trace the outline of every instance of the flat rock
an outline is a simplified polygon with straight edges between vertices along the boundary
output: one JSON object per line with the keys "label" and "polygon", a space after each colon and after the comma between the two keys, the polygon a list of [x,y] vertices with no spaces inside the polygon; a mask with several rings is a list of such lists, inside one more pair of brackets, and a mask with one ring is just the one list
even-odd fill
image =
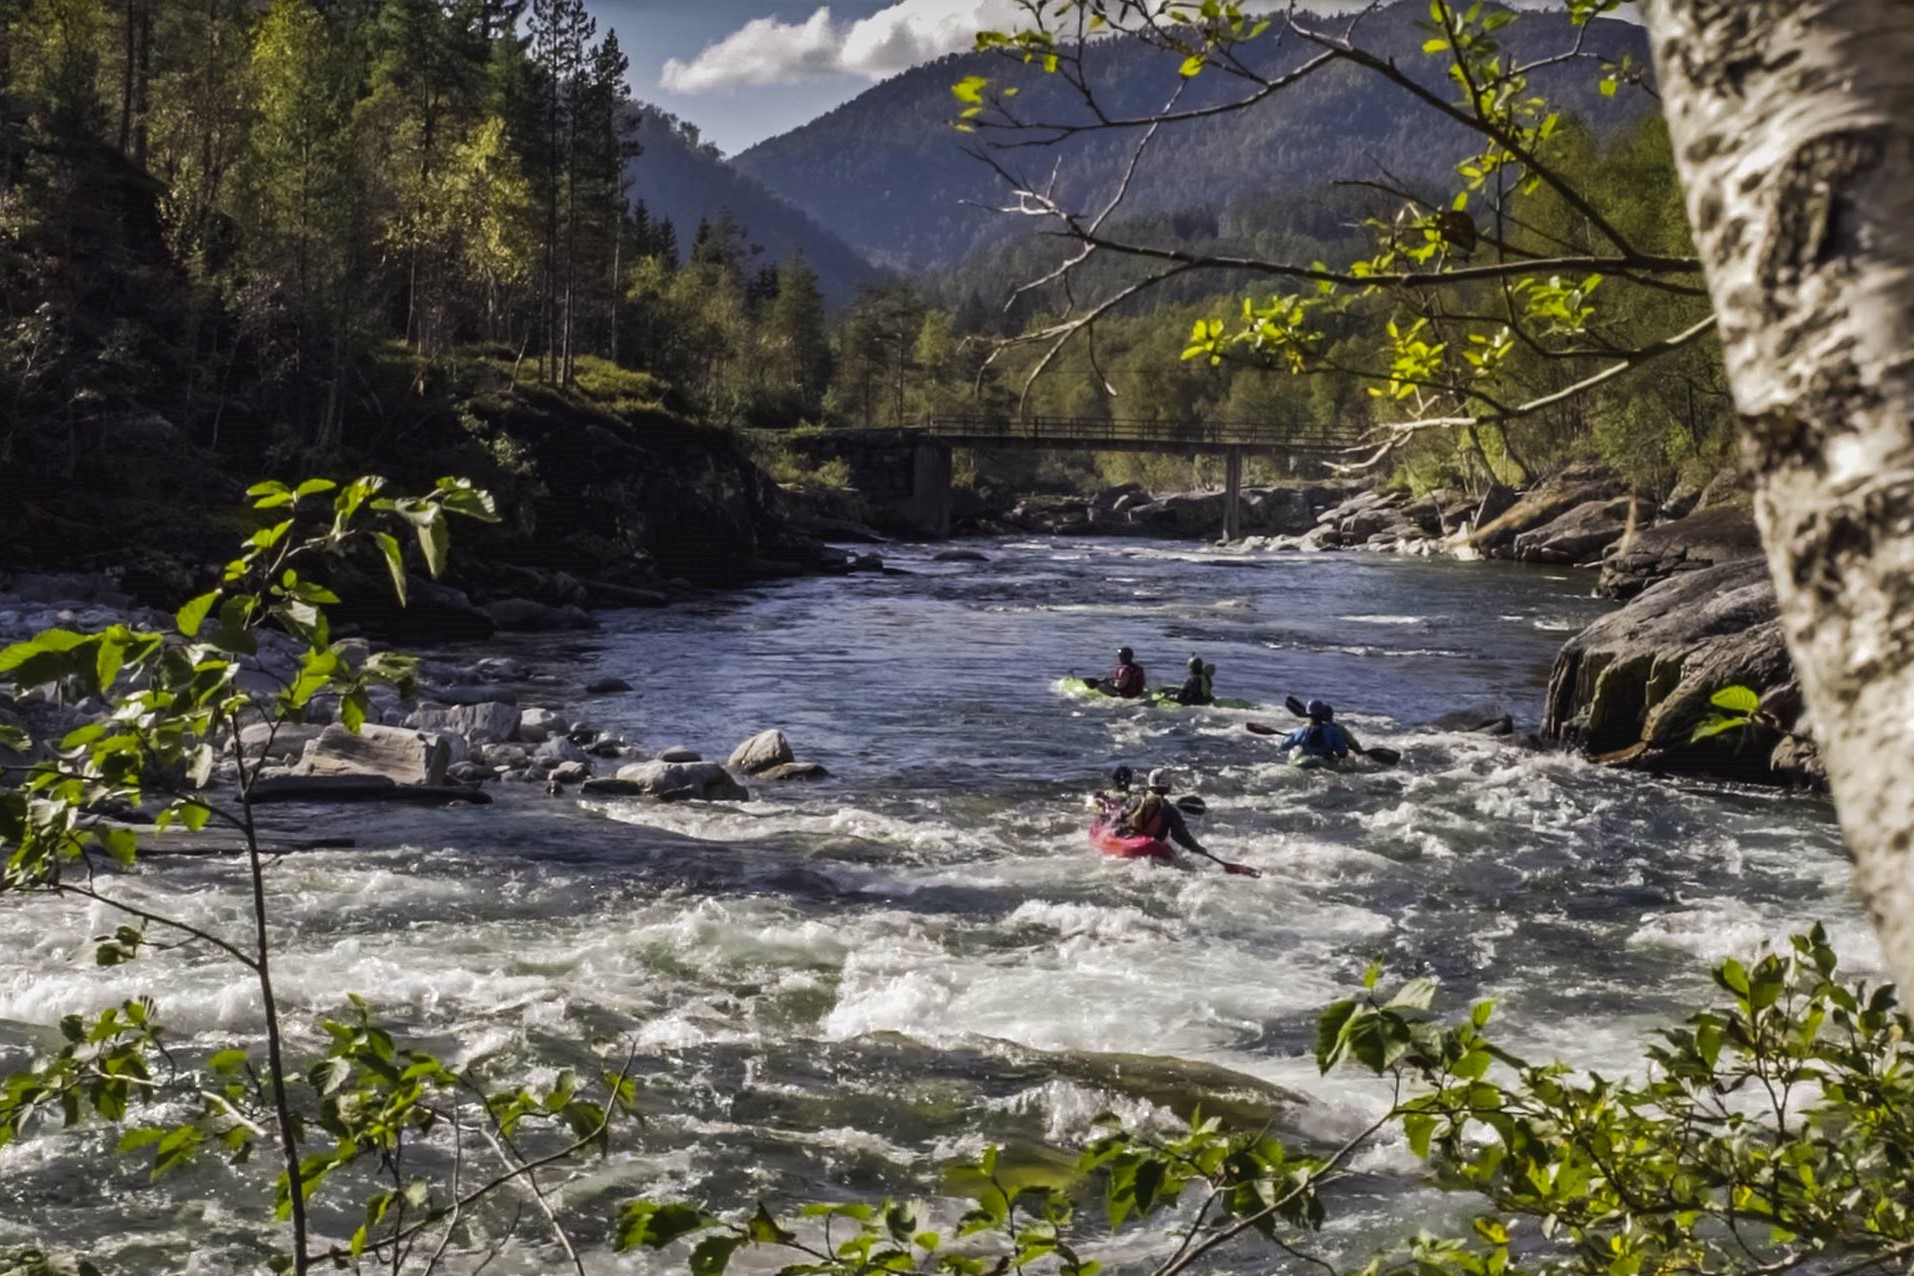
{"label": "flat rock", "polygon": [[476,744],[510,742],[517,737],[520,712],[516,705],[494,701],[441,707],[422,706],[407,717],[404,725],[418,729],[454,733]]}
{"label": "flat rock", "polygon": [[347,775],[380,777],[399,785],[443,786],[453,753],[447,740],[435,732],[367,724],[356,734],[335,723],[307,743],[297,770],[303,776]]}
{"label": "flat rock", "polygon": [[1604,562],[1599,587],[1607,595],[1624,600],[1631,599],[1651,585],[1676,574],[1758,556],[1762,551],[1761,537],[1747,506],[1728,505],[1702,510],[1683,518],[1644,529],[1618,547]]}
{"label": "flat rock", "polygon": [[325,728],[321,725],[287,722],[276,724],[260,722],[245,727],[240,734],[240,743],[249,758],[285,762],[295,762],[303,755],[306,745],[319,737]]}
{"label": "flat rock", "polygon": [[685,746],[673,746],[658,753],[656,760],[669,763],[689,763],[700,762],[704,760],[702,754],[695,750]]}
{"label": "flat rock", "polygon": [[791,745],[781,730],[771,729],[762,732],[739,744],[729,757],[726,764],[731,769],[748,774],[756,774],[795,760]]}
{"label": "flat rock", "polygon": [[1517,534],[1514,539],[1512,556],[1521,561],[1577,565],[1591,564],[1600,561],[1605,551],[1622,541],[1629,531],[1650,516],[1648,505],[1630,496],[1579,503],[1538,528]]}

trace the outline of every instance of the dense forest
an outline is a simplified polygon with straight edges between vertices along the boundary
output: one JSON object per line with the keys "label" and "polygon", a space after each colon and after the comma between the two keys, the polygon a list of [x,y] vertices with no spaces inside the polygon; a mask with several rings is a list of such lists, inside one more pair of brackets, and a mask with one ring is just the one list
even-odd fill
{"label": "dense forest", "polygon": [[[575,0],[387,0],[162,6],[147,0],[0,0],[0,455],[14,475],[72,479],[101,455],[141,444],[164,461],[198,450],[242,474],[345,452],[407,454],[434,432],[465,429],[503,469],[529,467],[512,438],[485,433],[471,405],[498,387],[544,386],[621,412],[713,427],[770,430],[910,422],[934,413],[1031,411],[1156,420],[1372,424],[1387,412],[1362,367],[1375,333],[1330,316],[1332,350],[1302,377],[1287,367],[1179,359],[1190,325],[1237,308],[1253,281],[1208,278],[1128,304],[1027,388],[1028,355],[994,346],[1044,323],[1062,298],[1011,290],[1055,263],[1055,242],[956,229],[956,197],[980,176],[947,127],[951,60],[916,70],[727,167],[691,126],[633,102],[620,43]],[[1449,180],[1440,136],[1405,132],[1385,88],[1330,79],[1245,118],[1259,133],[1185,131],[1144,170],[1126,216],[1138,236],[1293,260],[1346,259],[1372,242],[1398,205],[1329,178],[1367,165],[1440,198]],[[1397,479],[1418,486],[1522,481],[1583,460],[1602,461],[1651,494],[1720,466],[1728,410],[1717,355],[1703,344],[1604,390],[1514,425],[1421,442],[1398,458]],[[1635,106],[1604,101],[1565,144],[1565,163],[1601,189],[1645,242],[1687,245],[1664,131]],[[964,475],[1005,485],[1206,482],[1200,463],[1162,457],[966,457]],[[870,256],[944,258],[946,266],[910,279],[881,276],[826,228],[842,230]],[[1635,309],[1599,320],[1618,347],[1670,319]],[[1534,385],[1572,381],[1576,366],[1517,352]],[[1370,36],[1387,44],[1411,33],[1399,6],[1380,12]],[[1559,208],[1530,233],[1572,242],[1583,231]],[[759,453],[782,479],[807,482],[773,443]],[[756,183],[754,173],[819,216],[823,229]],[[1610,25],[1597,36],[1632,48],[1640,34]],[[1111,50],[1112,76],[1147,52]],[[1564,101],[1598,100],[1584,83]]]}

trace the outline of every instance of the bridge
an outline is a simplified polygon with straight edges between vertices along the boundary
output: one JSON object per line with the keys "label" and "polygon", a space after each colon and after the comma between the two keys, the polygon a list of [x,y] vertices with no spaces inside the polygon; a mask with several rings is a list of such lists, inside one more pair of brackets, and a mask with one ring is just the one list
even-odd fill
{"label": "bridge", "polygon": [[1326,423],[1301,426],[1240,422],[1187,423],[1050,416],[939,416],[884,432],[913,445],[912,477],[909,501],[912,522],[935,535],[948,535],[951,519],[952,450],[956,448],[1148,452],[1180,455],[1219,454],[1225,458],[1225,495],[1223,538],[1231,541],[1241,536],[1241,490],[1244,458],[1250,454],[1284,463],[1293,474],[1326,470],[1327,463],[1362,445],[1364,431]]}

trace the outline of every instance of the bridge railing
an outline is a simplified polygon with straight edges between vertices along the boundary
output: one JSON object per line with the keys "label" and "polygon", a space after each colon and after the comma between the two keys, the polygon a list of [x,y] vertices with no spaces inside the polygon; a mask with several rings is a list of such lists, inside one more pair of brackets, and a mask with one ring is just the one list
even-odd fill
{"label": "bridge railing", "polygon": [[903,427],[907,431],[955,441],[999,439],[1024,443],[1054,442],[1062,447],[1134,444],[1247,447],[1329,452],[1360,446],[1363,431],[1329,423],[1285,424],[1237,422],[1170,422],[1039,415],[1021,418],[977,416],[941,416]]}

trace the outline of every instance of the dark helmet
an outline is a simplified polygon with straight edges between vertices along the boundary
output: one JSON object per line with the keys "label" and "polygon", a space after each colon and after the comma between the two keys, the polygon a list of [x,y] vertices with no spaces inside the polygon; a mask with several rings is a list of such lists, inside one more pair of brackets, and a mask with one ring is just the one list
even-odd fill
{"label": "dark helmet", "polygon": [[1127,765],[1118,765],[1112,773],[1112,781],[1117,789],[1127,791],[1132,785],[1134,774],[1133,769]]}
{"label": "dark helmet", "polygon": [[1118,649],[1117,657],[1120,662],[1128,663],[1134,659],[1134,653],[1131,647],[1124,646]]}
{"label": "dark helmet", "polygon": [[1202,659],[1198,656],[1193,655],[1189,658],[1188,667],[1191,672],[1199,674],[1204,673],[1204,665]]}
{"label": "dark helmet", "polygon": [[1328,722],[1333,721],[1334,711],[1332,706],[1324,700],[1316,699],[1309,702],[1306,707],[1307,716],[1313,721],[1320,722]]}

